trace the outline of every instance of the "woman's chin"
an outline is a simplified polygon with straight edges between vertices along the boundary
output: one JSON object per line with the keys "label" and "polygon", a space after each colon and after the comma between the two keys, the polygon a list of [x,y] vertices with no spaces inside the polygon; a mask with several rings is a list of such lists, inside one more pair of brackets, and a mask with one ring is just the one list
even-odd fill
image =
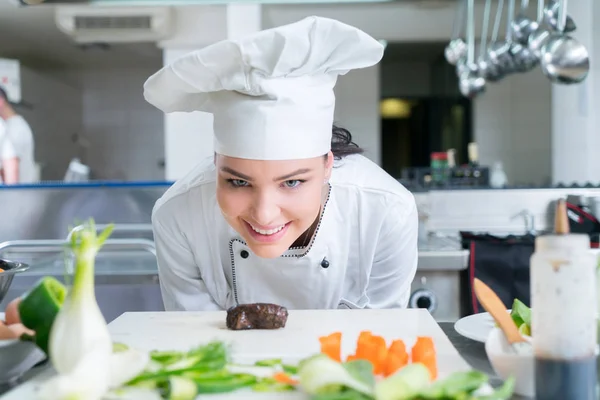
{"label": "woman's chin", "polygon": [[252,253],[259,257],[267,259],[271,259],[279,257],[285,253],[293,243],[291,242],[284,237],[280,240],[270,243],[262,243],[251,238],[245,238],[246,242]]}

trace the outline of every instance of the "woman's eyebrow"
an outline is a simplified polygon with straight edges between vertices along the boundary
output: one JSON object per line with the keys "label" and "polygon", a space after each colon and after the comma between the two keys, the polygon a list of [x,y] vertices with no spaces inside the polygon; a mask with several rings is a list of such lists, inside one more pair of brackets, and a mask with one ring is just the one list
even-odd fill
{"label": "woman's eyebrow", "polygon": [[274,179],[275,181],[286,180],[291,178],[297,175],[306,173],[311,172],[311,169],[307,168],[302,168],[293,172],[279,177]]}
{"label": "woman's eyebrow", "polygon": [[[313,171],[308,168],[302,168],[297,170],[279,177],[273,179],[276,181],[287,180],[297,175],[307,173]],[[244,174],[225,166],[220,168],[221,172],[225,172],[244,180],[248,181],[252,181],[252,178]]]}
{"label": "woman's eyebrow", "polygon": [[248,176],[234,170],[228,167],[222,167],[220,171],[228,173],[237,177],[251,182],[252,178]]}

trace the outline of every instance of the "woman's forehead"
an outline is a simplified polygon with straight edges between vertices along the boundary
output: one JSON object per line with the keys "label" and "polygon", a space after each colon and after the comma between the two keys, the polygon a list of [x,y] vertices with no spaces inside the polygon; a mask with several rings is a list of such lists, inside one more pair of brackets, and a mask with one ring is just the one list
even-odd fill
{"label": "woman's forehead", "polygon": [[245,175],[254,179],[271,178],[280,178],[292,174],[307,173],[324,168],[324,161],[323,157],[319,157],[306,159],[288,160],[254,160],[230,157],[222,155],[216,155],[216,166],[219,172],[231,173],[234,172]]}

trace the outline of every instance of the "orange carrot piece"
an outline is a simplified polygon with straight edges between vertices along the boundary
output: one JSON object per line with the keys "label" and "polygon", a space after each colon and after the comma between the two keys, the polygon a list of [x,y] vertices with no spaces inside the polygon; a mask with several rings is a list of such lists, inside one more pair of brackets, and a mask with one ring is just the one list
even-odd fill
{"label": "orange carrot piece", "polygon": [[348,355],[346,359],[347,362],[352,361],[360,359],[354,354],[355,355]]}
{"label": "orange carrot piece", "polygon": [[412,363],[421,363],[425,365],[428,369],[430,373],[432,381],[437,378],[437,363],[435,347],[432,337],[418,337],[416,342],[412,349]]}
{"label": "orange carrot piece", "polygon": [[393,341],[390,346],[388,350],[387,356],[385,361],[385,365],[384,369],[382,373],[387,377],[387,376],[391,375],[403,367],[408,364],[409,355],[406,351],[406,347],[404,342],[399,339]]}
{"label": "orange carrot piece", "polygon": [[356,350],[355,354],[358,359],[362,359],[369,360],[370,356],[372,353],[372,344],[371,340],[372,334],[370,331],[362,331],[359,335],[357,341]]}
{"label": "orange carrot piece", "polygon": [[393,340],[391,344],[390,343],[389,351],[394,353],[401,354],[407,353],[406,351],[406,347],[404,341],[400,339],[396,339],[398,340]]}
{"label": "orange carrot piece", "polygon": [[336,361],[341,361],[341,344],[342,332],[335,332],[329,335],[320,337],[319,339],[321,347],[321,353],[328,355],[331,358]]}
{"label": "orange carrot piece", "polygon": [[287,374],[283,372],[278,372],[273,375],[273,379],[277,381],[278,382],[291,385],[295,385],[298,384],[298,381],[292,378]]}
{"label": "orange carrot piece", "polygon": [[408,364],[408,353],[396,353],[390,351],[387,355],[383,372],[383,376],[387,377],[393,374]]}
{"label": "orange carrot piece", "polygon": [[387,346],[385,339],[381,336],[371,336],[371,339],[373,352],[371,355],[370,359],[373,365],[374,370],[373,371],[376,376],[383,373],[385,369],[385,364],[387,356],[388,351]]}

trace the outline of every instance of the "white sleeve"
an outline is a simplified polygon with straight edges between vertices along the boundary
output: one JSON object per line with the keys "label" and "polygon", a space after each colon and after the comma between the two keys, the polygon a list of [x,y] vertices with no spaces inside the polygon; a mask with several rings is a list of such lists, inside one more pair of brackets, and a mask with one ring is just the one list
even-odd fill
{"label": "white sleeve", "polygon": [[378,240],[375,256],[367,289],[367,294],[369,301],[366,308],[406,308],[410,297],[411,285],[416,273],[418,261],[418,211],[414,201],[409,205],[396,205],[388,209]]}
{"label": "white sleeve", "polygon": [[1,159],[8,159],[17,157],[17,153],[15,148],[12,142],[7,134],[6,128],[2,125],[0,125],[0,155]]}
{"label": "white sleeve", "polygon": [[182,233],[177,229],[169,228],[153,215],[152,220],[157,257],[159,279],[164,306],[166,311],[200,311],[221,310],[220,306],[216,303],[208,291],[200,273],[200,269],[196,264],[192,253]]}

